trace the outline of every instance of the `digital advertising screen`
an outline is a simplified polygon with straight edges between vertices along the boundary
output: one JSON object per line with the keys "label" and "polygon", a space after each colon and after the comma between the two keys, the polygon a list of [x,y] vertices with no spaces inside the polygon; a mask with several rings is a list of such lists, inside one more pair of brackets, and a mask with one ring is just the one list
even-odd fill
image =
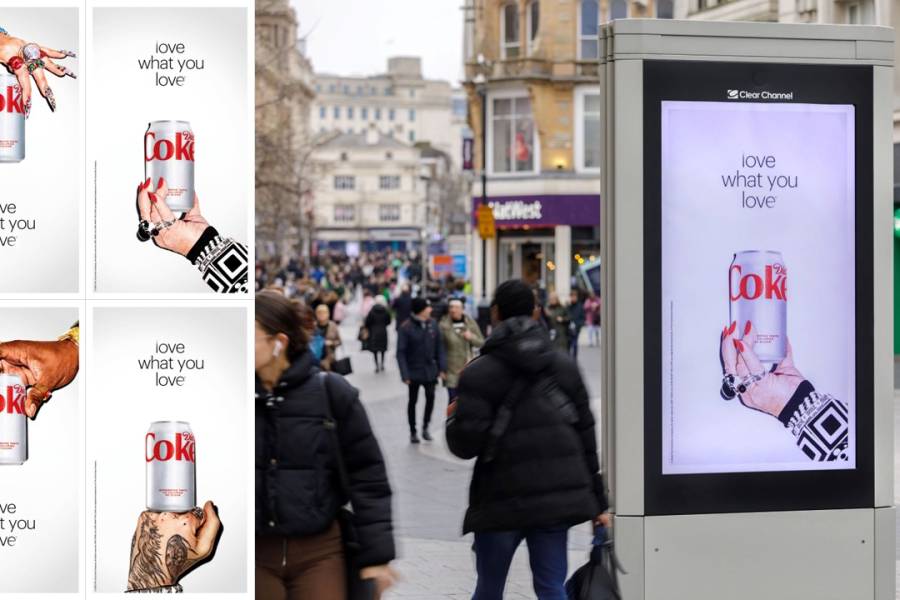
{"label": "digital advertising screen", "polygon": [[827,508],[864,505],[871,482],[871,227],[871,72],[863,68],[836,68],[834,74],[844,85],[827,81],[825,66],[704,63],[687,68],[685,63],[660,61],[645,64],[645,266],[649,283],[645,299],[647,379],[645,436],[648,514]]}

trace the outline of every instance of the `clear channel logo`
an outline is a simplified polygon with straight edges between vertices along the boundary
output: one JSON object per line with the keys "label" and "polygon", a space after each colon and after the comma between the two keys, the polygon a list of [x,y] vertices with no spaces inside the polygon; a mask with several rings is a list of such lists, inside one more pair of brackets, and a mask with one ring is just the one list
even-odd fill
{"label": "clear channel logo", "polygon": [[792,101],[794,98],[794,92],[777,92],[765,91],[759,92],[734,89],[728,89],[726,95],[729,100],[747,99],[748,100],[783,100]]}

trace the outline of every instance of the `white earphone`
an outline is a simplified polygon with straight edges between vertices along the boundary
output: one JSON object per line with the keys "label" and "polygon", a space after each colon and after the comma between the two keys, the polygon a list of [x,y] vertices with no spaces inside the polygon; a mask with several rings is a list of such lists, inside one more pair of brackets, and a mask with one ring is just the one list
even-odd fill
{"label": "white earphone", "polygon": [[273,357],[277,358],[278,357],[279,357],[283,349],[283,344],[281,340],[275,340],[275,342],[273,352]]}

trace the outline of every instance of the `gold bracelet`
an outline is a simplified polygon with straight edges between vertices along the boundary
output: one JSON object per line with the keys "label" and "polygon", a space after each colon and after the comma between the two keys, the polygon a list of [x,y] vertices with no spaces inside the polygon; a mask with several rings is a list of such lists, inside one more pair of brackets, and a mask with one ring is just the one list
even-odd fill
{"label": "gold bracelet", "polygon": [[79,345],[80,337],[80,326],[73,326],[64,335],[59,337],[58,340],[59,341],[71,340],[77,346]]}

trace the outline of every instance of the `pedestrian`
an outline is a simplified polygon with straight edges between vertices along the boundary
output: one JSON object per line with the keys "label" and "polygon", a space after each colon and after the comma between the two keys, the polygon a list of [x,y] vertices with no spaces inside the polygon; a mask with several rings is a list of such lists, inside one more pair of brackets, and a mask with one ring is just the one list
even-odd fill
{"label": "pedestrian", "polygon": [[[382,454],[356,390],[337,374],[320,375],[309,348],[309,338],[296,303],[269,291],[256,294],[255,355],[256,387],[255,414],[256,445],[255,468],[256,597],[295,600],[347,600],[344,546],[338,515],[342,506],[349,502],[353,509],[351,521],[359,549],[354,554],[354,566],[360,568],[360,578],[373,580],[378,596],[395,582],[397,576],[389,564],[395,557],[391,509],[391,491]],[[340,464],[344,463],[348,484],[344,489],[340,484]],[[335,426],[333,434],[323,425],[331,420]]]}
{"label": "pedestrian", "polygon": [[409,283],[404,283],[401,288],[401,293],[393,300],[392,305],[395,315],[396,326],[399,332],[400,327],[410,318],[412,309],[412,303],[411,288]]}
{"label": "pedestrian", "polygon": [[328,304],[322,303],[315,306],[315,329],[313,335],[312,350],[319,363],[319,367],[325,371],[330,371],[336,359],[337,348],[342,344],[339,328],[335,322],[331,320]]}
{"label": "pedestrian", "polygon": [[411,300],[412,316],[398,329],[397,358],[402,380],[408,387],[408,405],[407,409],[411,444],[418,444],[420,440],[417,434],[416,407],[419,388],[424,388],[426,402],[422,424],[422,438],[427,441],[433,440],[428,429],[434,406],[435,388],[438,378],[444,379],[446,375],[446,358],[439,328],[431,317],[432,306],[425,298],[417,297]]}
{"label": "pedestrian", "polygon": [[363,293],[363,298],[360,304],[360,317],[364,320],[371,310],[374,305],[375,300],[373,292],[367,289]]}
{"label": "pedestrian", "polygon": [[449,302],[447,314],[439,321],[441,337],[445,348],[447,365],[445,384],[448,390],[448,402],[452,402],[456,395],[456,391],[459,375],[465,365],[473,358],[475,349],[481,347],[484,342],[484,337],[476,321],[464,313],[464,306],[462,300],[453,297]]}
{"label": "pedestrian", "polygon": [[597,347],[600,343],[601,309],[601,301],[599,296],[592,291],[584,303],[585,320],[588,329],[589,343],[590,347]]}
{"label": "pedestrian", "polygon": [[491,316],[495,326],[480,353],[460,375],[457,398],[448,411],[447,440],[450,450],[461,459],[477,458],[470,487],[469,504],[463,523],[464,533],[474,532],[477,579],[473,600],[501,600],[513,554],[523,540],[527,543],[535,593],[539,600],[566,600],[564,585],[567,572],[567,534],[570,527],[586,521],[610,525],[604,486],[599,470],[594,421],[589,402],[589,396],[575,361],[555,349],[544,329],[533,318],[534,296],[528,285],[516,279],[499,285],[491,305]]}
{"label": "pedestrian", "polygon": [[386,301],[382,295],[375,296],[374,305],[367,315],[364,322],[367,349],[374,354],[376,373],[384,371],[384,358],[388,345],[388,327],[392,321],[390,313],[387,309]]}
{"label": "pedestrian", "polygon": [[586,322],[585,312],[580,292],[577,288],[570,291],[570,300],[567,308],[569,331],[569,343],[568,352],[573,358],[577,359],[578,353],[578,345],[580,333]]}
{"label": "pedestrian", "polygon": [[554,347],[564,352],[569,352],[569,318],[568,311],[561,303],[558,295],[555,291],[549,294],[548,302],[545,311],[550,324],[550,337],[553,343]]}

